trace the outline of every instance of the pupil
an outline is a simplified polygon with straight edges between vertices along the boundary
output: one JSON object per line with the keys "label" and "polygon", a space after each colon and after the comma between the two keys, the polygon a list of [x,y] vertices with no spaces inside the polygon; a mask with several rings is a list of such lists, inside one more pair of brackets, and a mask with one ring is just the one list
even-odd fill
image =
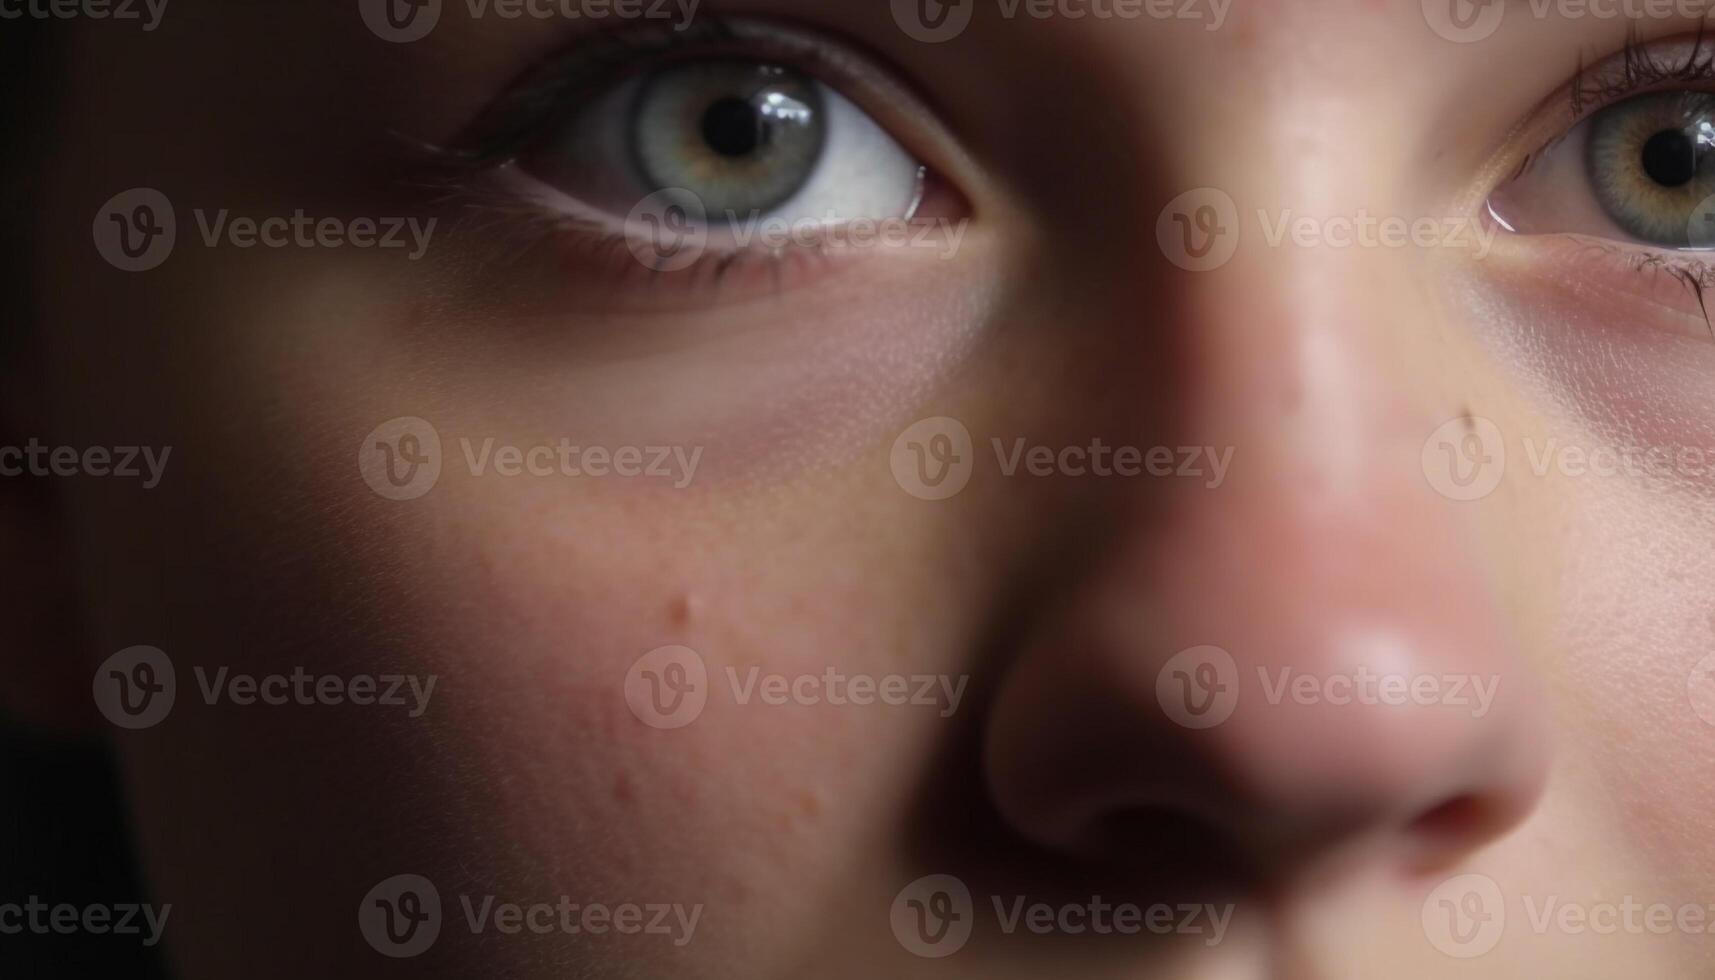
{"label": "pupil", "polygon": [[1657,133],[1648,140],[1643,149],[1642,162],[1646,174],[1657,183],[1667,187],[1679,187],[1691,181],[1696,174],[1697,164],[1694,142],[1683,130],[1671,129]]}
{"label": "pupil", "polygon": [[767,135],[763,115],[746,100],[736,97],[727,97],[714,102],[706,111],[702,120],[702,135],[708,146],[718,154],[728,157],[743,157],[752,154],[765,140]]}

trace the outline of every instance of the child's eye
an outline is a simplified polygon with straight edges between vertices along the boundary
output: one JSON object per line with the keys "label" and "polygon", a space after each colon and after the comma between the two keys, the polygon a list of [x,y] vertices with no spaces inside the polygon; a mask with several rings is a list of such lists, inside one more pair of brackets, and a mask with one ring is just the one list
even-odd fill
{"label": "child's eye", "polygon": [[1520,233],[1572,233],[1619,239],[1658,247],[1704,249],[1715,246],[1715,95],[1697,91],[1663,91],[1632,97],[1600,110],[1539,156],[1524,174],[1496,194],[1492,207],[1498,219]]}
{"label": "child's eye", "polygon": [[442,153],[454,199],[467,195],[471,214],[501,217],[460,226],[476,237],[494,235],[492,254],[515,264],[544,255],[537,280],[581,310],[705,308],[767,291],[781,295],[838,266],[849,269],[880,253],[905,261],[952,257],[972,208],[947,171],[968,172],[968,158],[917,94],[874,59],[817,31],[768,21],[708,19],[683,32],[648,29],[596,33],[538,64],[500,95]]}
{"label": "child's eye", "polygon": [[921,197],[923,166],[866,113],[834,88],[790,66],[761,60],[721,57],[670,62],[609,86],[518,154],[516,168],[540,201],[600,220],[620,222],[640,200],[665,189],[689,193],[710,228],[736,228],[762,221],[787,225],[835,225],[859,219],[909,218]]}
{"label": "child's eye", "polygon": [[1693,220],[1715,193],[1715,167],[1710,166],[1715,130],[1711,128],[1711,113],[1715,108],[1715,97],[1698,92],[1668,92],[1636,97],[1601,111],[1590,120],[1586,157],[1591,183],[1605,212],[1629,233],[1648,243],[1676,246],[1696,245],[1709,239],[1709,231],[1693,228]]}

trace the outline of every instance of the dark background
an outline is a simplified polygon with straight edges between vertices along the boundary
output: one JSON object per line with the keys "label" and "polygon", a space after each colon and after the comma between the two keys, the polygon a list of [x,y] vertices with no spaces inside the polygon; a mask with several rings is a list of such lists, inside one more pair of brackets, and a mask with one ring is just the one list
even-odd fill
{"label": "dark background", "polygon": [[[33,894],[48,904],[110,904],[143,902],[110,753],[104,741],[52,738],[28,732],[0,714],[0,904],[25,903]],[[51,139],[63,50],[73,26],[66,22],[21,18],[0,21],[0,225],[0,356],[8,357],[32,327],[30,292],[34,277],[29,238],[43,142]],[[0,934],[0,979],[164,980],[160,948],[145,949],[138,936]],[[0,584],[0,591],[14,593],[46,556],[0,551],[0,563],[12,585]],[[28,616],[38,610],[20,610],[0,595],[0,609]],[[0,685],[15,685],[3,693],[20,696],[16,677],[0,676]],[[8,498],[22,487],[0,487],[0,497]],[[0,644],[22,639],[0,632]],[[14,544],[22,539],[7,534],[0,539]],[[6,622],[0,630],[24,629]]]}
{"label": "dark background", "polygon": [[[138,882],[111,757],[104,743],[51,739],[26,733],[0,715],[0,904],[26,902],[32,894],[48,904],[106,905],[146,902]],[[144,948],[140,936],[88,935],[36,935],[0,935],[0,978],[166,980],[160,948]]]}

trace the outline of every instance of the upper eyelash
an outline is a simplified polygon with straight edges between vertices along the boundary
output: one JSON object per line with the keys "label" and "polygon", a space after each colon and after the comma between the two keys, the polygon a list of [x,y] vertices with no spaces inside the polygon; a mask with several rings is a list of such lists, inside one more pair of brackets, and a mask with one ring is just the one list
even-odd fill
{"label": "upper eyelash", "polygon": [[1715,46],[1708,45],[1709,24],[1702,22],[1684,58],[1661,55],[1656,47],[1639,43],[1635,26],[1629,31],[1619,61],[1611,60],[1594,71],[1581,63],[1570,88],[1571,107],[1575,117],[1582,118],[1592,105],[1606,105],[1643,90],[1673,82],[1699,82],[1715,79]]}
{"label": "upper eyelash", "polygon": [[697,20],[683,31],[604,31],[578,40],[572,47],[535,65],[511,86],[456,138],[447,152],[465,164],[479,166],[503,162],[524,148],[544,120],[571,105],[596,86],[606,84],[628,70],[683,49],[708,49],[731,43],[736,38],[731,28],[718,17]]}
{"label": "upper eyelash", "polygon": [[652,29],[604,31],[579,40],[570,48],[539,63],[508,88],[442,155],[465,167],[484,167],[506,162],[527,147],[543,125],[557,113],[571,111],[593,91],[621,81],[626,74],[646,70],[678,58],[726,56],[783,62],[816,77],[839,70],[819,47],[778,41],[770,44],[770,37],[745,31],[739,25],[715,16],[705,16],[684,30]]}
{"label": "upper eyelash", "polygon": [[[1695,83],[1715,80],[1715,42],[1710,39],[1710,25],[1704,21],[1690,41],[1688,52],[1683,58],[1660,54],[1658,45],[1640,43],[1635,26],[1628,31],[1621,54],[1592,69],[1581,61],[1567,92],[1572,123],[1581,122],[1596,111],[1635,95],[1673,83]],[[1507,179],[1515,180],[1530,172],[1539,160],[1574,131],[1576,125],[1568,124],[1557,136],[1524,155]]]}

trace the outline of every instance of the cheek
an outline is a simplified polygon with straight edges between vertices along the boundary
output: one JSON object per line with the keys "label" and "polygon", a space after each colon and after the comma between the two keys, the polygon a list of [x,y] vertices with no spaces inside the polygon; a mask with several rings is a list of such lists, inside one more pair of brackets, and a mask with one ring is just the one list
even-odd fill
{"label": "cheek", "polygon": [[388,593],[375,604],[420,625],[430,668],[444,674],[435,706],[445,752],[465,771],[507,775],[482,779],[459,836],[513,842],[518,851],[495,856],[521,882],[543,875],[531,862],[569,865],[588,887],[664,893],[669,901],[706,902],[709,934],[742,935],[760,921],[784,922],[818,907],[802,897],[846,874],[840,855],[875,851],[918,792],[919,767],[950,723],[936,703],[909,703],[838,703],[852,678],[965,673],[958,574],[927,567],[922,537],[903,533],[892,497],[826,483],[745,506],[696,488],[639,501],[565,479],[456,479],[435,488],[434,508],[386,546]]}
{"label": "cheek", "polygon": [[[1636,296],[1576,289],[1568,284],[1530,281],[1492,297],[1479,317],[1501,360],[1543,414],[1528,430],[1506,433],[1508,476],[1529,503],[1528,522],[1547,555],[1534,577],[1540,592],[1556,595],[1547,629],[1545,673],[1559,682],[1567,780],[1595,786],[1589,794],[1617,801],[1615,809],[1580,814],[1578,819],[1609,823],[1604,839],[1636,842],[1638,860],[1694,891],[1715,869],[1715,846],[1687,847],[1685,842],[1707,838],[1707,813],[1715,798],[1715,688],[1698,666],[1714,647],[1708,585],[1715,577],[1715,343],[1685,327],[1684,315],[1639,302]],[[1677,281],[1661,288],[1684,291]]]}

